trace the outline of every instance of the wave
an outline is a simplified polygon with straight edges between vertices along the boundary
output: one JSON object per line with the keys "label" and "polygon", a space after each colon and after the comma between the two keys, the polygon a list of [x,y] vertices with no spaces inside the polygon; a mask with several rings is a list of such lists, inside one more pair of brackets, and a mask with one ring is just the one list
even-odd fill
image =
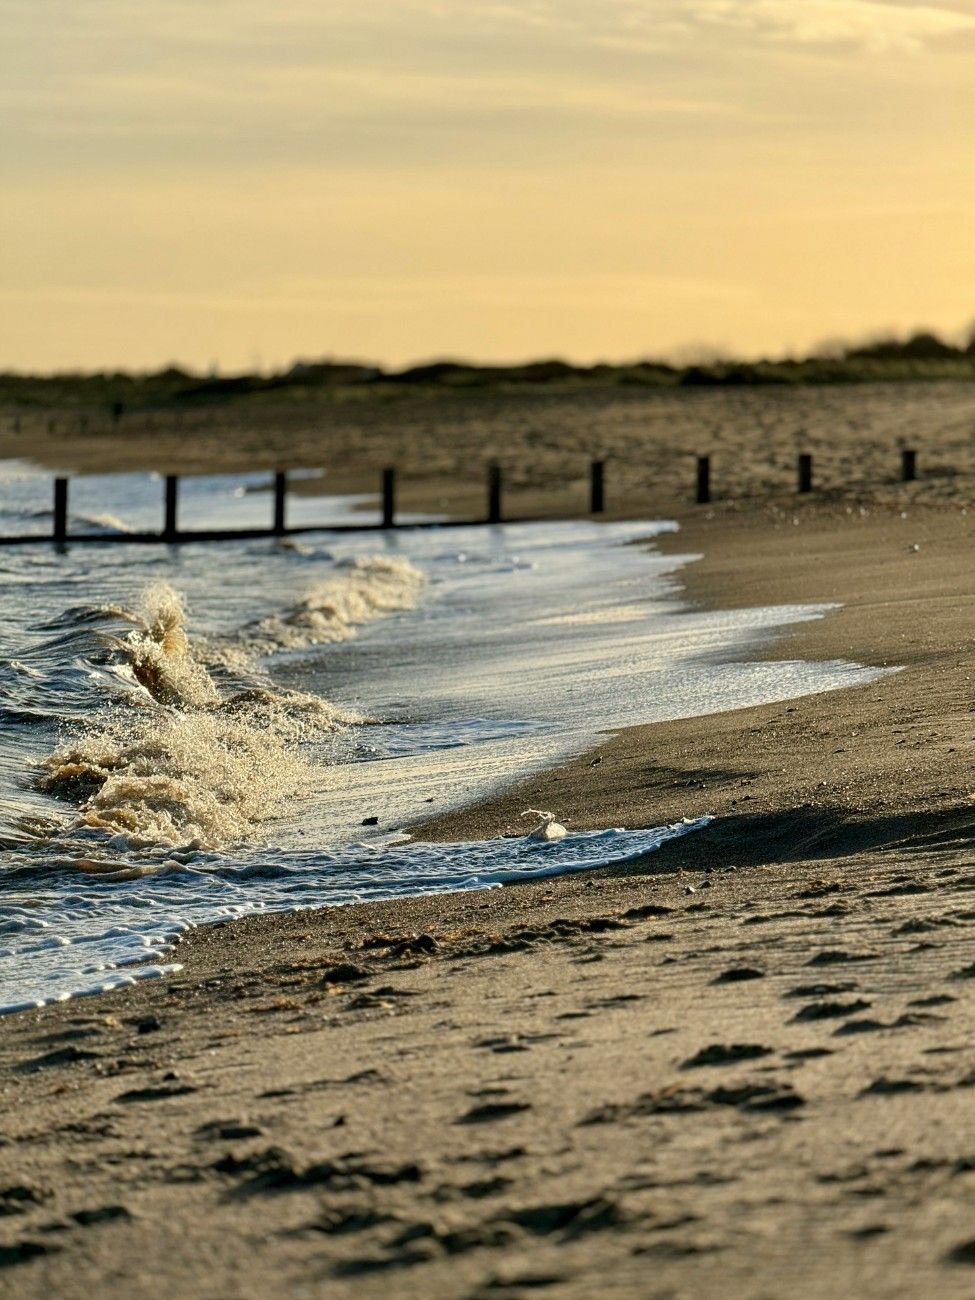
{"label": "wave", "polygon": [[[81,513],[71,510],[69,517],[69,526],[74,529],[82,527],[85,532],[111,534],[128,534],[136,531],[127,522],[108,512],[89,513]],[[54,512],[50,506],[32,507],[5,504],[0,511],[0,518],[22,521],[44,521],[53,520]]]}
{"label": "wave", "polygon": [[219,703],[219,692],[207,669],[191,652],[186,627],[186,611],[182,596],[167,583],[159,582],[143,590],[137,611],[129,611],[116,607],[107,607],[104,611],[135,625],[125,639],[115,639],[113,643],[124,657],[134,678],[157,703],[185,708],[203,708]]}
{"label": "wave", "polygon": [[[341,566],[340,573],[309,591],[296,606],[230,638],[192,640],[188,634],[185,603],[180,593],[164,581],[145,588],[135,609],[104,605],[99,614],[132,625],[126,635],[101,634],[116,690],[113,705],[46,757],[34,785],[41,791],[76,804],[78,812],[67,829],[70,838],[96,831],[110,849],[160,847],[213,850],[251,837],[259,823],[280,815],[291,801],[309,790],[315,766],[299,751],[304,741],[320,742],[366,720],[314,694],[274,687],[253,654],[347,639],[358,625],[413,604],[425,576],[407,561],[369,556]],[[214,673],[233,681],[217,683]]]}
{"label": "wave", "polygon": [[72,522],[88,526],[86,531],[110,534],[128,534],[135,531],[129,523],[108,512],[102,512],[91,514],[71,514]]}
{"label": "wave", "polygon": [[141,848],[156,844],[185,848],[213,848],[248,837],[256,823],[274,815],[308,783],[309,767],[272,729],[263,730],[250,719],[198,713],[170,714],[129,726],[118,726],[88,733],[58,749],[44,761],[45,774],[37,782],[42,790],[80,803],[80,810],[71,830],[94,828],[125,839],[111,847]]}
{"label": "wave", "polygon": [[255,650],[265,653],[280,649],[301,649],[324,643],[344,641],[355,635],[356,628],[386,614],[413,608],[426,578],[422,571],[404,558],[386,556],[369,556],[339,561],[336,575],[308,591],[296,605],[286,612],[263,619],[250,630],[249,643]]}

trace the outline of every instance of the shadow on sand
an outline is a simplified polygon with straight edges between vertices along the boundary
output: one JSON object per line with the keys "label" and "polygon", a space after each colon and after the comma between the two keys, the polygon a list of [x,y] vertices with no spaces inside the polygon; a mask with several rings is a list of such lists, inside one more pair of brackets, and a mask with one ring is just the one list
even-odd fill
{"label": "shadow on sand", "polygon": [[759,866],[772,863],[829,860],[869,851],[942,853],[969,848],[975,840],[975,816],[970,808],[864,815],[830,805],[766,814],[745,814],[721,817],[694,834],[664,843],[660,848],[639,861],[606,868],[604,873],[617,876],[715,868]]}

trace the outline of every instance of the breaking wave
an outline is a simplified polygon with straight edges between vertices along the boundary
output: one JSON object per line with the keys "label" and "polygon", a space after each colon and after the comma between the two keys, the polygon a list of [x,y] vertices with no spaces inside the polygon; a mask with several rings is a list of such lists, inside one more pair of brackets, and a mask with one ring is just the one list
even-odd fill
{"label": "breaking wave", "polygon": [[125,839],[125,847],[138,848],[156,844],[187,848],[212,848],[245,838],[256,822],[278,813],[289,797],[299,792],[308,770],[299,755],[289,751],[272,730],[262,731],[245,718],[238,720],[196,712],[143,721],[132,728],[113,727],[89,733],[55,751],[44,763],[45,773],[37,783],[43,790],[81,803],[73,829],[94,828]]}
{"label": "breaking wave", "polygon": [[273,686],[254,654],[348,639],[358,626],[388,613],[412,606],[425,577],[407,561],[368,556],[338,567],[335,576],[313,588],[295,607],[244,630],[239,637],[193,640],[188,634],[183,596],[166,582],[146,587],[135,609],[105,605],[98,614],[131,625],[125,635],[101,634],[99,640],[108,653],[110,679],[116,688],[111,705],[43,760],[35,787],[78,806],[68,833],[101,832],[111,850],[160,847],[213,850],[251,837],[257,824],[281,815],[289,803],[307,791],[315,765],[301,751],[305,742],[319,742],[365,719],[318,696]]}
{"label": "breaking wave", "polygon": [[266,618],[250,630],[249,643],[255,650],[266,652],[278,649],[300,649],[319,644],[346,640],[355,634],[356,628],[386,614],[413,608],[426,576],[406,559],[388,556],[362,556],[338,562],[336,575],[310,589],[292,610]]}

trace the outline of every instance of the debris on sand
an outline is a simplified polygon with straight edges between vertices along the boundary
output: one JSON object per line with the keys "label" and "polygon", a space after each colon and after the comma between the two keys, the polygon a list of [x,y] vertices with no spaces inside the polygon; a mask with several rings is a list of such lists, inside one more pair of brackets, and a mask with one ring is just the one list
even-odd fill
{"label": "debris on sand", "polygon": [[525,837],[532,840],[547,841],[554,841],[564,838],[568,833],[565,826],[558,821],[554,813],[535,809],[527,809],[520,815],[524,817],[534,817],[540,819],[539,824]]}

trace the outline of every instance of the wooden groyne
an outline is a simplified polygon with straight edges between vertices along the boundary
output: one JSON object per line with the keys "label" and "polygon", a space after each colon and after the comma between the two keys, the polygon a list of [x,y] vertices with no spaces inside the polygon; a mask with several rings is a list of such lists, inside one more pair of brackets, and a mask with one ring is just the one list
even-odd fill
{"label": "wooden groyne", "polygon": [[[46,541],[80,543],[176,544],[198,542],[235,541],[280,537],[321,531],[340,532],[378,531],[399,528],[429,528],[449,526],[493,525],[530,521],[522,518],[505,517],[503,509],[503,469],[496,461],[487,466],[485,515],[476,518],[405,522],[397,520],[396,469],[387,466],[380,475],[380,520],[338,524],[312,523],[295,526],[287,525],[288,472],[280,469],[273,474],[269,523],[267,527],[188,529],[179,527],[179,475],[168,475],[164,477],[161,507],[161,528],[157,531],[122,532],[73,532],[69,525],[70,480],[62,475],[53,479],[52,533],[31,533],[0,536],[0,546],[34,544]],[[589,514],[596,515],[606,512],[606,462],[600,458],[589,463]],[[712,499],[712,471],[711,456],[696,456],[692,499],[698,504],[708,504]],[[801,494],[813,492],[813,456],[809,453],[798,453],[796,491]],[[913,449],[901,449],[900,478],[906,482],[917,478],[917,452]]]}

